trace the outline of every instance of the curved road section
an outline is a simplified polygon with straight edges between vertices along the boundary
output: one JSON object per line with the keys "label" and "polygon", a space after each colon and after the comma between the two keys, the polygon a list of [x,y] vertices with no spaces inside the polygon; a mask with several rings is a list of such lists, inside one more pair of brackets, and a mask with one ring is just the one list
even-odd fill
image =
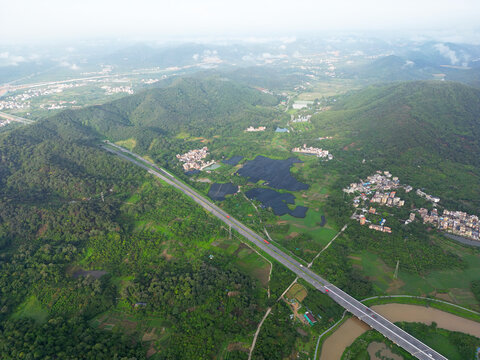
{"label": "curved road section", "polygon": [[159,178],[178,189],[191,198],[209,212],[234,229],[252,243],[320,291],[328,296],[348,311],[420,360],[448,360],[448,359],[392,323],[343,291],[327,281],[293,258],[282,251],[234,218],[207,199],[163,169],[156,166],[138,155],[105,140],[104,149],[121,157],[143,168],[153,175]]}

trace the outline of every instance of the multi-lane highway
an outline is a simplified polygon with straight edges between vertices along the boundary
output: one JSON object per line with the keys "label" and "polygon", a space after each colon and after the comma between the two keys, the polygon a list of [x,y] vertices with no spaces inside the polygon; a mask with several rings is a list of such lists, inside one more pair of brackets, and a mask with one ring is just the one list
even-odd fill
{"label": "multi-lane highway", "polygon": [[27,119],[13,115],[2,112],[0,112],[0,117],[11,121],[18,122],[25,124],[31,124],[36,123],[34,122],[36,121]]}
{"label": "multi-lane highway", "polygon": [[252,243],[320,291],[326,294],[344,308],[417,358],[423,360],[447,360],[447,358],[440,354],[389,321],[340,289],[330,283],[290,256],[285,253],[234,218],[207,199],[163,169],[158,167],[141,157],[121,147],[106,141],[106,145],[101,145],[104,149],[117,155],[145,169],[150,173],[178,189],[193,200],[222,221],[237,231]]}

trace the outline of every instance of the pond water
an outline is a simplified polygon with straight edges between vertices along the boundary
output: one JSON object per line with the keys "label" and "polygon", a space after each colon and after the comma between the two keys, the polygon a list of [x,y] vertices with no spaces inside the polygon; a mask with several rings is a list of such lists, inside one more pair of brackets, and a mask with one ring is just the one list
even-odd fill
{"label": "pond water", "polygon": [[446,233],[443,235],[455,241],[459,242],[463,244],[472,246],[476,247],[480,247],[480,241],[471,240],[457,235]]}
{"label": "pond water", "polygon": [[234,185],[231,183],[215,183],[213,184],[212,184],[209,190],[208,195],[211,199],[215,200],[220,201],[224,200],[226,195],[233,194],[237,192],[238,190],[238,186]]}
{"label": "pond water", "polygon": [[226,159],[222,161],[222,163],[233,166],[237,165],[243,158],[243,156],[234,156],[229,159]]}
{"label": "pond water", "polygon": [[79,269],[73,273],[73,277],[76,278],[80,277],[81,276],[91,276],[97,279],[101,277],[107,273],[107,271],[101,270],[87,270]]}
{"label": "pond water", "polygon": [[295,198],[293,194],[287,193],[281,193],[271,189],[260,188],[256,188],[250,190],[245,193],[249,199],[254,199],[259,201],[266,207],[271,207],[275,215],[279,216],[283,215],[288,214],[295,217],[301,218],[305,217],[308,208],[302,206],[298,206],[292,211],[286,204],[295,204]]}
{"label": "pond water", "polygon": [[238,174],[249,179],[249,181],[255,183],[261,180],[265,181],[264,185],[277,189],[282,189],[290,191],[294,191],[305,190],[309,188],[309,185],[300,182],[294,177],[292,175],[290,171],[291,166],[295,163],[299,163],[303,162],[296,158],[291,158],[284,160],[275,160],[262,156],[258,156],[253,160],[246,162],[242,168],[237,171]]}

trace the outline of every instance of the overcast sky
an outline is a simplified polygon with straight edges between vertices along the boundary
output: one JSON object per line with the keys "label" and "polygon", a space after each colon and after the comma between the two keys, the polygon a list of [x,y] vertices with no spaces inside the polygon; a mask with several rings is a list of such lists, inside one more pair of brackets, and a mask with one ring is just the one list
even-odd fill
{"label": "overcast sky", "polygon": [[109,37],[166,41],[174,39],[201,37],[284,36],[301,36],[329,31],[381,30],[386,31],[412,31],[441,30],[454,33],[469,33],[480,30],[480,0],[282,0],[133,0],[0,0],[0,42],[37,42],[41,40],[64,40],[84,38],[105,38]]}

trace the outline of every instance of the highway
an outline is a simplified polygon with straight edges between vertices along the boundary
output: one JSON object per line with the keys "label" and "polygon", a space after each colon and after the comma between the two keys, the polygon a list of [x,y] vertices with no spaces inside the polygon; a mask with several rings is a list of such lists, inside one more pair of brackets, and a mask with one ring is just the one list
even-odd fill
{"label": "highway", "polygon": [[18,122],[25,124],[31,124],[36,123],[34,122],[36,121],[23,118],[13,115],[2,112],[0,112],[0,117],[4,118],[11,121]]}
{"label": "highway", "polygon": [[312,271],[304,265],[285,253],[234,218],[207,199],[163,169],[156,166],[138,155],[105,140],[106,145],[101,145],[104,149],[121,157],[145,169],[150,173],[178,189],[226,224],[230,226],[252,243],[300,277],[325,294],[348,311],[420,360],[448,360],[443,356],[366,306]]}

